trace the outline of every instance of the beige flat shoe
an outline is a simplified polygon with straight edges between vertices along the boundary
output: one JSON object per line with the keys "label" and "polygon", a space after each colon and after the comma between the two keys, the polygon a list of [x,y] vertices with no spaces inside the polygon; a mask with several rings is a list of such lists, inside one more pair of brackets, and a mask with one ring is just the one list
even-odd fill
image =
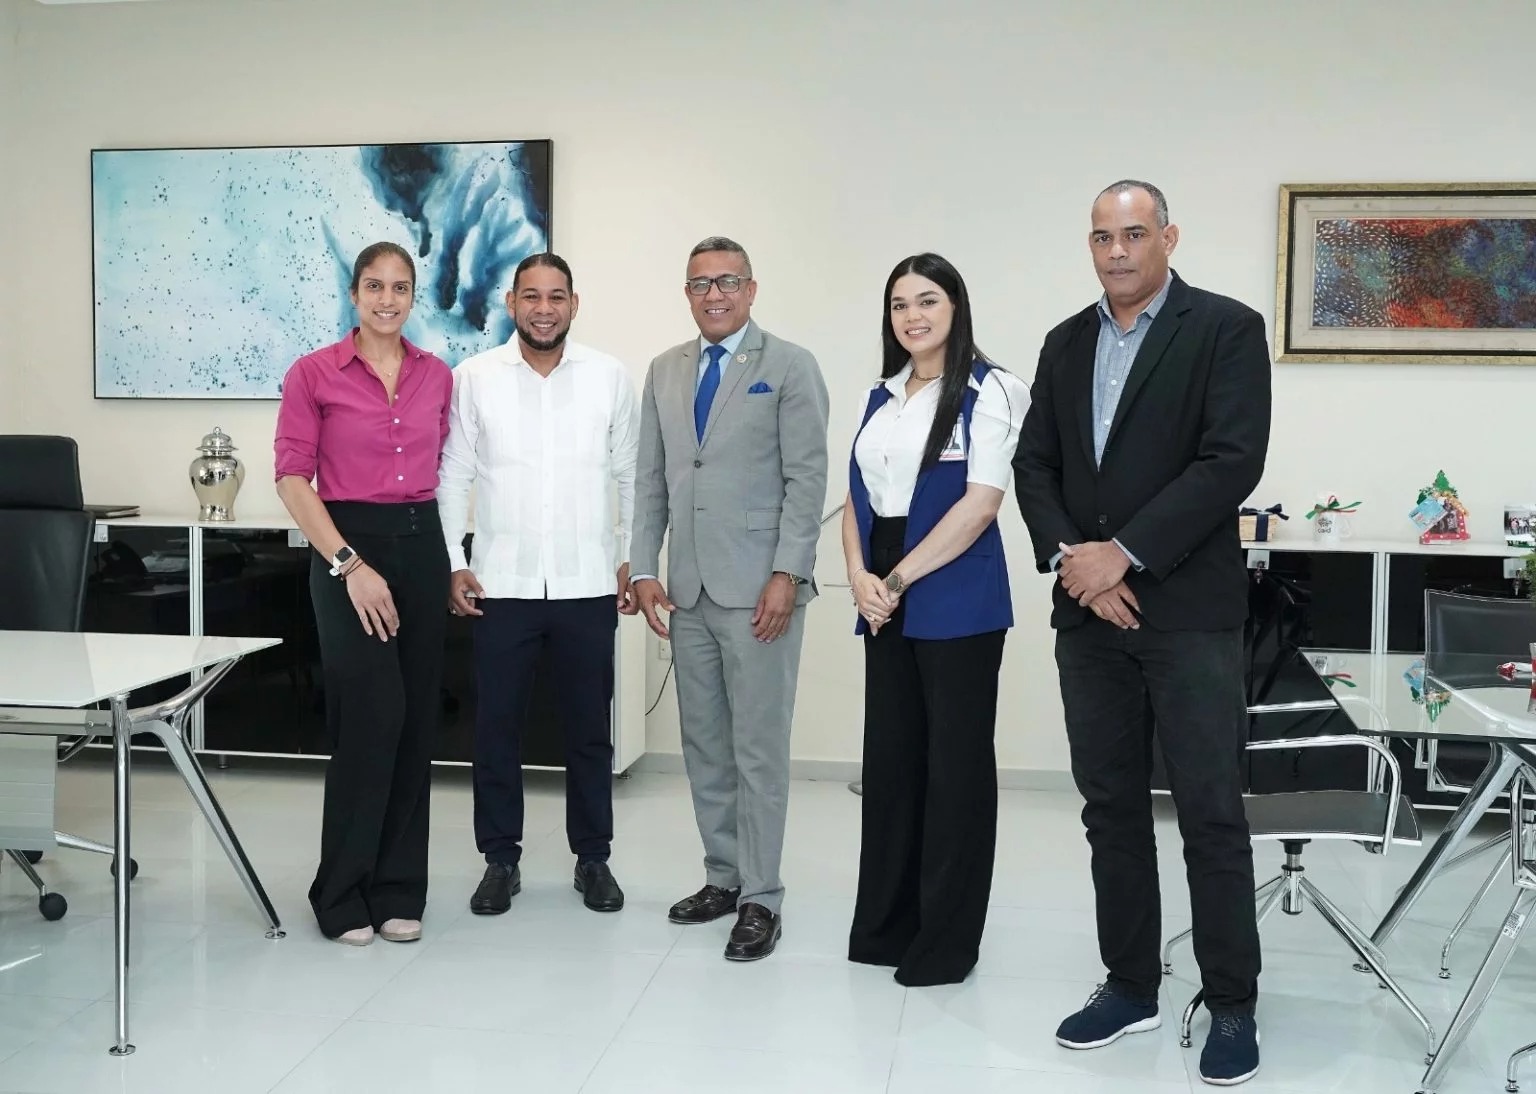
{"label": "beige flat shoe", "polygon": [[364,927],[348,931],[336,937],[333,941],[346,945],[362,947],[369,945],[374,941],[375,933],[372,927]]}
{"label": "beige flat shoe", "polygon": [[391,919],[384,922],[379,929],[379,935],[388,942],[412,942],[420,939],[422,931],[420,920]]}

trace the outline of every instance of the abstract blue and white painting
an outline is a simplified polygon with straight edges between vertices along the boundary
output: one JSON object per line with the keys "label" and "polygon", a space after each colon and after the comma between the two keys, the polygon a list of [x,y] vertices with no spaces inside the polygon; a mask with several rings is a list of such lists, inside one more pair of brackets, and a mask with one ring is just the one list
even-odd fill
{"label": "abstract blue and white painting", "polygon": [[513,327],[502,303],[515,267],[525,256],[550,249],[551,143],[536,141],[202,149],[92,151],[96,396],[100,398],[277,399],[286,369],[301,355],[340,338],[355,324],[348,293],[353,260],[364,247],[379,240],[398,243],[416,257],[417,297],[404,335],[452,364],[509,339]]}

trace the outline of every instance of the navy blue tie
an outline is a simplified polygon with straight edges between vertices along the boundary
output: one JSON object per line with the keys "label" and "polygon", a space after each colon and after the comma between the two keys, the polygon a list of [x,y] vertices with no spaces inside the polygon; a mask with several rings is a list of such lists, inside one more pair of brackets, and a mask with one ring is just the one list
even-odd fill
{"label": "navy blue tie", "polygon": [[727,352],[725,346],[711,345],[705,348],[709,359],[697,388],[694,403],[694,417],[697,439],[702,442],[711,406],[719,386],[721,377],[720,362]]}

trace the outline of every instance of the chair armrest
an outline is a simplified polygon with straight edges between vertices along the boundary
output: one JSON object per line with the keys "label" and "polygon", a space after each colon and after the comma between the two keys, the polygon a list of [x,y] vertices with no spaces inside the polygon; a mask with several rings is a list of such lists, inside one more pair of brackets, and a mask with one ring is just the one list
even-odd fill
{"label": "chair armrest", "polygon": [[1328,735],[1300,738],[1251,741],[1246,746],[1247,751],[1255,751],[1341,747],[1360,747],[1376,753],[1382,760],[1388,776],[1388,784],[1384,791],[1388,797],[1388,809],[1381,851],[1384,855],[1389,848],[1396,829],[1401,791],[1401,772],[1398,760],[1387,745],[1374,737],[1353,734],[1349,735]]}
{"label": "chair armrest", "polygon": [[1524,804],[1528,793],[1536,787],[1536,774],[1529,766],[1523,766],[1516,772],[1509,791],[1509,810],[1512,854],[1511,858],[1514,883],[1521,888],[1536,889],[1536,848],[1530,843],[1534,830],[1527,824]]}

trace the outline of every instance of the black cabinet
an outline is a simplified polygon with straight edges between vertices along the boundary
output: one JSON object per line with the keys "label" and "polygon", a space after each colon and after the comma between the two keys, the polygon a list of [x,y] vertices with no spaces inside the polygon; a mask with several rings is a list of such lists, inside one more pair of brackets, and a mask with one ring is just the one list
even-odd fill
{"label": "black cabinet", "polygon": [[1425,650],[1424,591],[1431,590],[1458,592],[1487,597],[1515,597],[1519,595],[1503,572],[1506,559],[1502,557],[1458,554],[1394,554],[1389,557],[1386,642],[1388,651],[1417,653]]}
{"label": "black cabinet", "polygon": [[[326,757],[335,747],[326,727],[324,677],[309,589],[312,548],[292,545],[286,529],[219,529],[204,527],[203,531],[203,634],[277,636],[282,644],[243,659],[204,701],[201,750],[214,753]],[[472,619],[449,616],[441,694],[442,722],[434,760],[451,763],[472,763],[477,702],[472,655]],[[551,691],[542,685],[549,673],[539,669],[523,738],[524,765],[563,767],[563,739]]]}
{"label": "black cabinet", "polygon": [[[189,529],[182,527],[132,527],[98,524],[98,537],[105,532],[105,540],[93,544],[84,601],[82,629],[89,632],[184,635],[191,633],[191,581]],[[190,685],[189,677],[183,676],[129,693],[129,706],[146,706],[172,697]],[[158,739],[146,733],[134,736],[134,745],[160,749]]]}

